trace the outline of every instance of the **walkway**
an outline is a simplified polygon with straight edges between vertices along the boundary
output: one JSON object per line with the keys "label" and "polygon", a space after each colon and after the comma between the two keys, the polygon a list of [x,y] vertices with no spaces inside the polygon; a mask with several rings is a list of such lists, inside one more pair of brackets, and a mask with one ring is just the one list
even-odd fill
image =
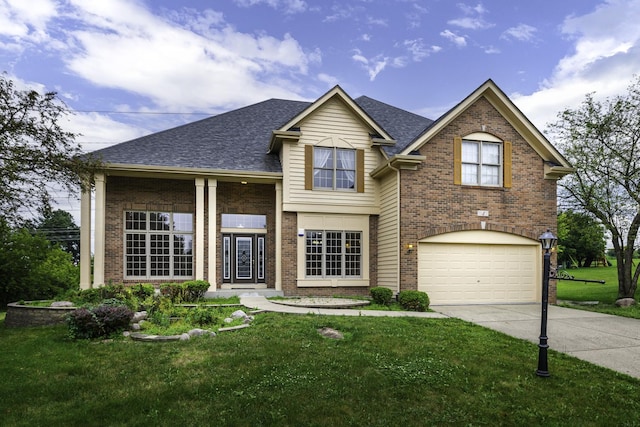
{"label": "walkway", "polygon": [[[551,349],[568,354],[581,359],[640,379],[640,320],[568,308],[559,307],[551,305],[548,311],[548,343]],[[451,317],[457,318],[538,344],[540,331],[541,308],[539,304],[487,305],[431,306],[435,312],[410,312],[298,307],[272,303],[262,296],[241,295],[241,302],[244,306],[273,312],[307,314],[355,316],[443,318]]]}

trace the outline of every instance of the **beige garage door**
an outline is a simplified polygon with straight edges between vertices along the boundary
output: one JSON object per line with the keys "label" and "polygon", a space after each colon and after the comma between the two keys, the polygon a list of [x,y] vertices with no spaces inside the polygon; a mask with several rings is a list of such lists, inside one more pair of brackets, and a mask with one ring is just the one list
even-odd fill
{"label": "beige garage door", "polygon": [[431,242],[419,244],[419,260],[418,269],[419,290],[427,292],[430,298],[431,304],[478,304],[535,302],[541,300],[538,269],[540,265],[540,245],[464,243]]}

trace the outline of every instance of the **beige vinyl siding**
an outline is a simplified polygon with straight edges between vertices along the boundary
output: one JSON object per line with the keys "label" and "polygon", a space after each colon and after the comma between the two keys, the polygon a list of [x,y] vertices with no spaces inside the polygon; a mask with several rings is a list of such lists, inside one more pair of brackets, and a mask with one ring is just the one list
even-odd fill
{"label": "beige vinyl siding", "polygon": [[396,172],[392,172],[384,177],[380,185],[380,197],[381,209],[378,225],[378,285],[389,288],[395,292],[399,290],[399,265],[399,248],[398,250],[399,227],[398,175]]}
{"label": "beige vinyl siding", "polygon": [[[317,205],[325,207],[332,206],[343,208],[376,208],[376,195],[377,183],[370,177],[369,172],[377,167],[380,155],[376,150],[372,150],[368,127],[360,120],[340,100],[332,99],[300,123],[302,136],[297,144],[285,144],[284,156],[288,158],[282,163],[287,165],[284,187],[288,190],[283,194],[284,198],[285,210],[288,205],[296,210],[302,205]],[[348,191],[314,190],[305,190],[305,145],[359,149],[364,149],[364,192]]]}

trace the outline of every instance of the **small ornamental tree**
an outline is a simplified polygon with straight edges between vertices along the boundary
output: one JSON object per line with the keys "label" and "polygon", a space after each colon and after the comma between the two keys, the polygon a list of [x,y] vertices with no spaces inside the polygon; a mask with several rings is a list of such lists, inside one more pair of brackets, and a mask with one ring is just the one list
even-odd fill
{"label": "small ornamental tree", "polygon": [[637,287],[640,270],[633,260],[633,255],[638,242],[638,234],[640,227],[640,77],[629,87],[628,93],[598,102],[592,94],[588,94],[579,108],[562,111],[557,122],[552,125],[549,130],[563,153],[575,169],[575,173],[564,177],[559,183],[560,207],[590,214],[604,226],[611,236],[617,262],[618,280],[618,298],[633,298]]}

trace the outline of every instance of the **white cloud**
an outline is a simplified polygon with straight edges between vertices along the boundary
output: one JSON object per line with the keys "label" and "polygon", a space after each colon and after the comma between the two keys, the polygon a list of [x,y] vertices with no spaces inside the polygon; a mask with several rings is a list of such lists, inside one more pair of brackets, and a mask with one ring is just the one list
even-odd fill
{"label": "white cloud", "polygon": [[306,2],[302,0],[233,0],[238,5],[244,7],[249,7],[257,5],[264,4],[278,10],[282,10],[286,14],[292,14],[305,12],[308,8],[308,6]]}
{"label": "white cloud", "polygon": [[473,7],[463,4],[457,4],[458,8],[463,12],[464,16],[459,18],[448,20],[447,24],[457,26],[462,28],[475,30],[482,29],[487,29],[495,26],[495,24],[488,22],[484,19],[484,15],[489,12],[481,3]]}
{"label": "white cloud", "polygon": [[583,101],[586,94],[595,91],[597,99],[625,93],[634,76],[640,69],[640,28],[637,24],[640,20],[640,1],[608,0],[587,15],[567,17],[562,27],[562,32],[575,41],[575,48],[573,53],[561,59],[556,66],[551,77],[541,83],[539,89],[530,95],[516,94],[512,95],[512,99],[537,127],[543,130],[546,124],[554,122],[558,112],[566,108],[575,108]]}
{"label": "white cloud", "polygon": [[460,36],[451,31],[447,29],[441,32],[440,35],[441,36],[455,44],[458,47],[465,47],[467,43],[466,40],[465,36]]}
{"label": "white cloud", "polygon": [[123,0],[113,0],[109,2],[88,2],[73,0],[76,6],[76,29],[70,30],[69,35],[73,43],[64,54],[64,60],[71,71],[98,86],[121,89],[150,98],[159,108],[168,108],[173,111],[202,110],[219,107],[230,108],[273,97],[286,98],[301,98],[295,91],[295,85],[282,80],[297,74],[307,74],[309,63],[321,62],[321,53],[317,50],[307,54],[290,34],[285,34],[281,39],[262,34],[242,33],[225,24],[220,15],[211,11],[205,13],[186,10],[164,18],[153,15],[141,5]]}
{"label": "white cloud", "polygon": [[500,38],[508,40],[513,39],[521,41],[531,41],[534,37],[537,30],[535,27],[525,24],[519,24],[518,26],[512,27],[508,29],[502,34]]}
{"label": "white cloud", "polygon": [[369,59],[364,56],[360,50],[356,49],[352,55],[352,59],[362,65],[368,73],[370,81],[374,81],[377,76],[380,72],[384,70],[389,63],[389,58],[380,54],[373,57]]}
{"label": "white cloud", "polygon": [[46,27],[49,20],[57,16],[56,5],[54,1],[50,0],[32,0],[28,1],[20,0],[0,0],[0,35],[3,35],[34,42],[39,42],[47,39]]}
{"label": "white cloud", "polygon": [[403,41],[403,46],[408,50],[412,57],[413,61],[419,62],[433,53],[439,52],[442,49],[438,46],[433,45],[429,46],[426,46],[423,40],[421,39],[407,40]]}

